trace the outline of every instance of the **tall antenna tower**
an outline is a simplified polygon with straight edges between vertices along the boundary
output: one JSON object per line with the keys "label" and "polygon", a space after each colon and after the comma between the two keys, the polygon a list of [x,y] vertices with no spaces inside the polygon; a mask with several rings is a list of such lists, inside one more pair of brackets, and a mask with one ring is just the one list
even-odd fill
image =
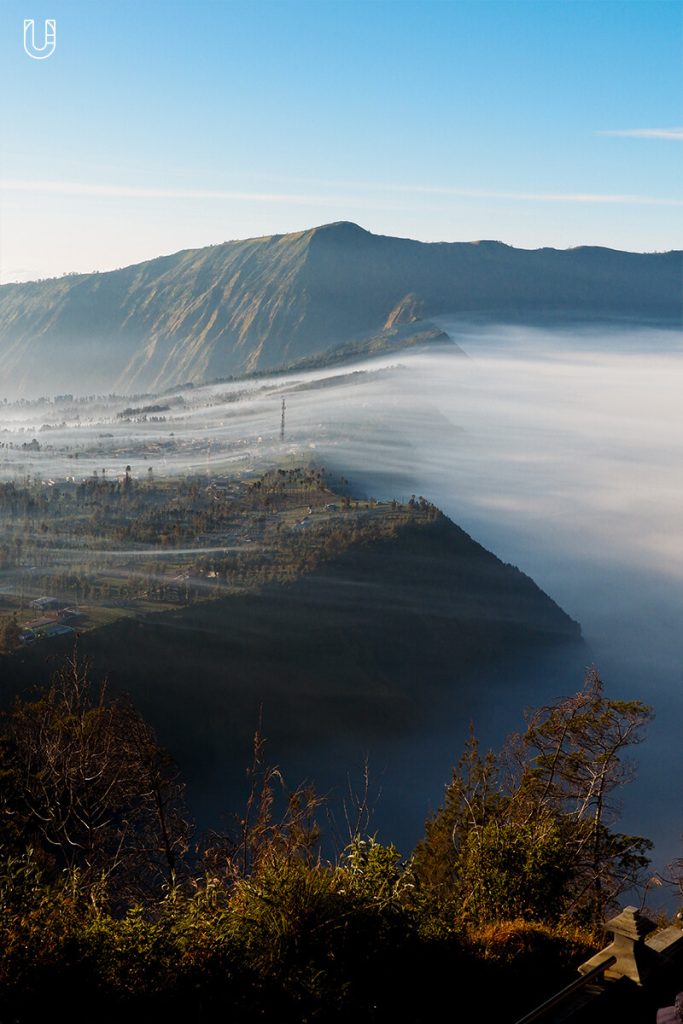
{"label": "tall antenna tower", "polygon": [[284,441],[285,435],[285,412],[286,408],[285,399],[282,399],[281,414],[280,441]]}

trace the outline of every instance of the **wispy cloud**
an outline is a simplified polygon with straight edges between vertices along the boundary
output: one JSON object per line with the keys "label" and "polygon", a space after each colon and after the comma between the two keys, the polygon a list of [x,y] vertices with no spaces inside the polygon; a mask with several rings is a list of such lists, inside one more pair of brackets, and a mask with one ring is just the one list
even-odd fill
{"label": "wispy cloud", "polygon": [[[386,199],[380,200],[371,196],[345,195],[333,195],[326,192],[314,193],[298,193],[260,192],[195,188],[175,188],[83,183],[63,181],[6,179],[0,181],[0,191],[69,195],[76,197],[89,196],[114,199],[203,200],[250,202],[316,207],[345,206],[360,208],[390,208],[397,205]],[[391,193],[460,198],[547,203],[642,205],[676,207],[683,206],[683,199],[619,193],[569,193],[523,192],[471,189],[458,187],[369,182],[343,183],[319,182],[320,187],[340,187],[370,191],[380,189],[386,195]]]}
{"label": "wispy cloud", "polygon": [[675,128],[643,128],[599,131],[595,133],[599,135],[639,138],[650,138],[683,141],[683,127]]}
{"label": "wispy cloud", "polygon": [[457,196],[474,198],[551,203],[574,203],[679,206],[683,206],[683,199],[663,197],[654,197],[635,194],[601,193],[569,193],[515,192],[484,190],[475,190],[445,187],[389,185],[383,187],[406,192]]}
{"label": "wispy cloud", "polygon": [[310,205],[326,204],[330,202],[330,197],[319,195],[288,194],[188,188],[168,188],[120,185],[116,184],[94,184],[45,180],[29,181],[15,179],[11,180],[0,180],[0,190],[8,191],[81,196],[93,196],[105,198],[190,199],[202,200],[207,199],[248,201]]}

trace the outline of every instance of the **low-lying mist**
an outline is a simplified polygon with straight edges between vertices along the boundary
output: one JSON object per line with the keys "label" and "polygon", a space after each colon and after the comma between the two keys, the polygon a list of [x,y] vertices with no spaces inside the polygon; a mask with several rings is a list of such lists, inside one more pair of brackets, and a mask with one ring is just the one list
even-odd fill
{"label": "low-lying mist", "polygon": [[[112,478],[130,465],[133,476],[195,473],[234,474],[305,455],[349,478],[352,487],[380,499],[423,494],[501,559],[518,565],[579,622],[610,696],[641,699],[654,705],[656,717],[639,752],[638,780],[625,795],[624,827],[657,840],[657,868],[681,854],[681,776],[680,724],[683,719],[683,381],[683,349],[680,333],[648,327],[590,325],[564,329],[479,326],[445,318],[441,324],[467,355],[440,349],[379,360],[356,367],[179,390],[153,400],[162,410],[145,414],[148,397],[6,406],[0,414],[0,474],[5,478],[77,479],[104,470]],[[580,686],[581,678],[548,663],[503,669],[494,704],[484,694],[471,712],[484,739],[494,744],[522,724],[520,698],[535,705]],[[424,778],[412,803],[423,806],[427,784],[436,804],[449,772],[446,735],[439,746],[416,740],[408,755],[413,766],[424,753]],[[407,751],[382,751],[378,774],[389,774]],[[467,723],[453,723],[452,755],[457,756]],[[392,813],[400,813],[400,793],[387,798]],[[282,399],[285,403],[284,438],[281,434]]]}

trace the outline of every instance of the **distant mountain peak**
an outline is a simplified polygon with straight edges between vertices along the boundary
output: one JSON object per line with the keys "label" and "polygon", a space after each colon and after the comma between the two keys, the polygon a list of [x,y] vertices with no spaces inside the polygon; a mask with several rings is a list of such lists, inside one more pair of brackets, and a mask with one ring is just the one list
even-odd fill
{"label": "distant mountain peak", "polygon": [[316,226],[313,230],[317,232],[328,231],[333,231],[337,232],[346,231],[350,231],[359,232],[363,234],[371,234],[368,230],[352,221],[341,220],[339,221],[331,222],[321,225]]}
{"label": "distant mountain peak", "polygon": [[325,236],[343,239],[370,237],[371,233],[356,223],[348,221],[337,221],[315,227],[310,230],[311,237],[320,236]]}

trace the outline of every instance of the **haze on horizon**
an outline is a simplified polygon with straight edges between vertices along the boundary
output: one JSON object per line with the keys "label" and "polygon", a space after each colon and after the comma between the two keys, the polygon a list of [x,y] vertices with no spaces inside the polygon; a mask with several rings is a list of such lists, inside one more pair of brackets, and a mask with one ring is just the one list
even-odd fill
{"label": "haze on horizon", "polygon": [[353,220],[375,233],[429,240],[465,241],[491,237],[522,248],[601,245],[635,252],[678,248],[683,228],[681,109],[683,4],[678,0],[567,3],[563,0],[430,2],[266,0],[163,4],[118,1],[38,0],[29,15],[57,18],[57,49],[47,61],[30,60],[22,49],[23,4],[8,0],[0,8],[0,92],[5,98],[0,119],[0,283],[119,267],[164,254],[238,238],[283,233],[338,220]]}

